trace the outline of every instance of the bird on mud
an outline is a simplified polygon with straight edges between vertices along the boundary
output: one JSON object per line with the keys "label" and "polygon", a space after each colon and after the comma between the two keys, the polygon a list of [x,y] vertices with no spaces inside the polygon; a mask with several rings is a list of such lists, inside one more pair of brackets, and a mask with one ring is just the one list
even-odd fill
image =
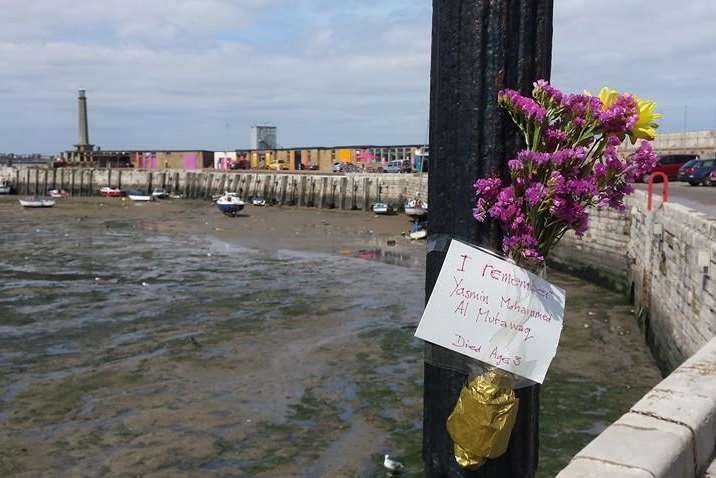
{"label": "bird on mud", "polygon": [[392,475],[401,473],[404,469],[404,465],[397,461],[390,458],[390,455],[386,454],[384,456],[384,460],[383,464],[386,469],[389,470],[390,474]]}

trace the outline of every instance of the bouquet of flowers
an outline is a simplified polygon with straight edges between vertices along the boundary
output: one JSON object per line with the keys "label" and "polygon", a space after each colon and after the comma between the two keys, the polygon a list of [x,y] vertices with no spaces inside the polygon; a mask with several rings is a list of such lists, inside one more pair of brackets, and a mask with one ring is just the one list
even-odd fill
{"label": "bouquet of flowers", "polygon": [[[564,94],[544,80],[535,81],[531,99],[513,90],[502,90],[497,101],[509,114],[524,136],[525,147],[508,163],[510,176],[506,181],[499,177],[479,179],[475,182],[476,202],[473,212],[474,218],[481,222],[491,218],[500,224],[503,234],[503,251],[519,265],[534,269],[542,268],[550,251],[569,229],[581,237],[588,228],[589,207],[624,209],[624,196],[632,191],[631,182],[655,168],[657,157],[651,146],[661,114],[655,112],[655,104],[630,94],[603,88],[597,97],[590,94]],[[518,406],[514,389],[519,387],[516,377],[494,368],[483,369],[478,363],[479,374],[471,376],[447,422],[448,431],[453,440],[456,461],[466,469],[478,468],[488,459],[497,457],[506,451]],[[626,159],[619,158],[617,147],[628,137],[633,143],[642,140],[636,152]]]}
{"label": "bouquet of flowers", "polygon": [[[655,168],[657,159],[650,142],[656,135],[657,121],[662,115],[654,111],[656,103],[641,99],[631,94],[603,88],[597,97],[590,94],[564,94],[544,80],[535,81],[531,99],[513,90],[502,90],[498,96],[498,103],[506,109],[524,136],[526,146],[509,162],[510,178],[506,183],[499,177],[478,179],[474,185],[478,198],[472,215],[481,222],[489,217],[498,220],[504,235],[503,251],[519,264],[537,266],[543,263],[549,252],[567,230],[574,230],[579,237],[588,229],[588,207],[624,208],[623,197],[632,192],[631,182]],[[619,158],[617,148],[628,136],[633,143],[642,138],[637,152],[626,159]]]}

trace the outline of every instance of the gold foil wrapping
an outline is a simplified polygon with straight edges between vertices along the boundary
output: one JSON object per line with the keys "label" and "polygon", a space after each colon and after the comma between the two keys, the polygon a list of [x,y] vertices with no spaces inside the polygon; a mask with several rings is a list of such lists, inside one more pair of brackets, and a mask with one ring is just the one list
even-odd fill
{"label": "gold foil wrapping", "polygon": [[509,377],[498,370],[493,369],[477,377],[468,383],[462,390],[456,405],[447,422],[447,429],[454,443],[454,452],[457,462],[464,468],[473,470],[481,466],[488,459],[494,459],[505,453],[515,421],[518,407],[518,401],[512,388]]}

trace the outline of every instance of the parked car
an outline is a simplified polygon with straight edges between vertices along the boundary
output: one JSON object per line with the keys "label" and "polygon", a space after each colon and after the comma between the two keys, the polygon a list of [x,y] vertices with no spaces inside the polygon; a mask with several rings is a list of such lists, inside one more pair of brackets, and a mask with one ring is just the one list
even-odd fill
{"label": "parked car", "polygon": [[680,167],[677,176],[677,181],[687,181],[686,177],[689,170],[693,171],[692,166],[699,162],[699,159],[692,159]]}
{"label": "parked car", "polygon": [[710,185],[715,185],[716,183],[716,168],[712,170],[710,174]]}
{"label": "parked car", "polygon": [[706,160],[699,160],[687,168],[686,175],[686,180],[690,185],[695,186],[702,184],[707,185],[712,185],[711,173],[713,172],[716,167],[716,159],[710,159]]}
{"label": "parked car", "polygon": [[387,166],[383,169],[385,173],[407,173],[411,172],[410,160],[394,160],[389,162]]}
{"label": "parked car", "polygon": [[333,168],[333,172],[341,173],[345,173],[358,172],[361,170],[358,166],[351,163],[343,162],[335,162]]}
{"label": "parked car", "polygon": [[[699,159],[699,156],[695,154],[673,154],[671,155],[664,155],[659,157],[656,168],[651,172],[663,172],[671,180],[677,179],[678,173],[680,168],[689,161],[695,159]],[[643,182],[647,182],[651,173],[645,175],[641,178]],[[660,177],[656,177],[654,181],[661,181]]]}

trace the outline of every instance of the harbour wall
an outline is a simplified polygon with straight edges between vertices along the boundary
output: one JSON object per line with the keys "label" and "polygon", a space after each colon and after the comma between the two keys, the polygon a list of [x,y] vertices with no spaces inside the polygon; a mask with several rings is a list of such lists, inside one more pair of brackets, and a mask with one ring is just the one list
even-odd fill
{"label": "harbour wall", "polygon": [[640,326],[663,372],[668,373],[697,351],[716,335],[716,282],[713,277],[716,272],[716,219],[678,204],[656,202],[653,210],[648,212],[646,193],[637,190],[627,201],[627,210],[622,213],[610,210],[591,210],[589,230],[582,239],[567,233],[551,256],[552,265],[627,294],[632,299]]}
{"label": "harbour wall", "polygon": [[629,198],[627,210],[623,213],[605,210],[592,210],[589,232],[582,238],[567,234],[552,255],[552,265],[622,291],[631,297],[642,332],[666,378],[575,456],[566,468],[558,474],[558,478],[653,478],[716,477],[716,340],[716,285],[712,276],[716,270],[716,219],[680,205],[671,203],[657,204],[653,210],[647,210],[645,192],[637,191]]}
{"label": "harbour wall", "polygon": [[19,195],[43,195],[50,189],[61,188],[73,195],[94,195],[103,185],[149,192],[158,187],[186,198],[207,198],[225,191],[235,191],[243,198],[260,197],[281,205],[294,205],[308,207],[369,210],[373,202],[384,202],[400,210],[405,202],[419,195],[423,199],[427,199],[427,175],[407,174],[331,174],[239,171],[165,169],[161,170],[66,168],[14,168],[0,168],[0,175],[9,179]]}

